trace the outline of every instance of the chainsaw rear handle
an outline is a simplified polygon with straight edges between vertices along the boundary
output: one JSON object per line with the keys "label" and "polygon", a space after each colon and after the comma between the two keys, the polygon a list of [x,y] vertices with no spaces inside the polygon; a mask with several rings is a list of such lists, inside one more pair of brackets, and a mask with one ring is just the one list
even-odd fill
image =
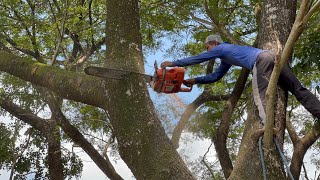
{"label": "chainsaw rear handle", "polygon": [[192,85],[191,87],[187,88],[180,88],[179,92],[191,92],[193,87]]}

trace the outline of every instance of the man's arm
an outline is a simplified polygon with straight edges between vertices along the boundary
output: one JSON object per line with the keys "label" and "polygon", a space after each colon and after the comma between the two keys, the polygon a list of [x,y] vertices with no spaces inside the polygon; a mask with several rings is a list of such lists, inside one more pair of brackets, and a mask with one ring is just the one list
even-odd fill
{"label": "man's arm", "polygon": [[221,56],[221,51],[218,45],[217,47],[216,47],[209,51],[204,52],[198,55],[178,60],[172,62],[168,61],[161,63],[161,68],[178,66],[181,67],[197,64],[202,63],[202,62],[210,60]]}
{"label": "man's arm", "polygon": [[178,60],[172,62],[173,64],[173,66],[177,66],[182,67],[196,64],[200,64],[201,63],[209,60],[214,59],[220,56],[220,52],[218,47],[216,47],[212,49],[212,50],[204,52],[198,55]]}
{"label": "man's arm", "polygon": [[227,72],[230,69],[231,65],[226,63],[222,61],[219,67],[212,73],[208,75],[200,77],[198,77],[194,79],[195,84],[206,84],[215,82],[221,79]]}

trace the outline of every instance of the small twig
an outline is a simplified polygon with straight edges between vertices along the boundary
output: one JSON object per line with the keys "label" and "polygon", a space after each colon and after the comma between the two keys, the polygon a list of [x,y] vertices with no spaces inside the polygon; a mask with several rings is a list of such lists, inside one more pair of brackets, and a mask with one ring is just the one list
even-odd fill
{"label": "small twig", "polygon": [[82,131],[81,132],[82,134],[88,136],[93,137],[91,138],[97,139],[107,144],[109,142],[103,139],[90,134],[86,133]]}
{"label": "small twig", "polygon": [[[58,43],[55,50],[53,57],[52,55],[51,65],[54,65],[55,62],[59,52],[60,47],[62,42],[65,29],[65,24],[68,14],[68,0],[66,0],[66,6],[65,10],[66,9],[63,16],[61,27],[60,32],[59,29],[57,22],[56,24],[58,32]],[[53,9],[52,12],[53,14]]]}
{"label": "small twig", "polygon": [[234,5],[232,8],[231,6],[231,8],[228,14],[230,14],[225,18],[226,20],[226,22],[228,22],[230,18],[233,14],[236,9],[236,7],[237,9],[239,5],[242,0],[237,0]]}
{"label": "small twig", "polygon": [[305,178],[308,180],[309,180],[306,169],[305,164],[303,162],[303,167],[305,174]]}
{"label": "small twig", "polygon": [[287,130],[289,134],[291,140],[293,144],[293,145],[297,145],[296,144],[299,140],[299,138],[292,124],[289,119],[289,117],[287,117],[286,120],[286,124]]}
{"label": "small twig", "polygon": [[303,20],[304,23],[306,24],[308,20],[315,12],[320,6],[320,0],[318,0],[310,9],[306,15],[305,16]]}
{"label": "small twig", "polygon": [[202,159],[202,161],[209,171],[212,176],[213,179],[216,179],[213,171],[210,167],[206,161],[206,156],[210,150],[211,147],[213,143],[211,143],[207,150]]}
{"label": "small twig", "polygon": [[112,133],[108,141],[105,145],[103,152],[103,155],[105,159],[108,159],[108,154],[107,156],[108,149],[113,142],[114,144],[115,139],[115,135],[113,134]]}

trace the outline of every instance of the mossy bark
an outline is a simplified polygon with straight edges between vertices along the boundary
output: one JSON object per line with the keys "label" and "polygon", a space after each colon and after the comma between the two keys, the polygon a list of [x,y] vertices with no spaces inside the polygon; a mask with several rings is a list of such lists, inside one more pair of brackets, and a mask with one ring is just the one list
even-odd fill
{"label": "mossy bark", "polygon": [[96,106],[100,107],[104,107],[108,105],[107,96],[105,89],[105,85],[108,81],[101,78],[94,77],[79,73],[67,71],[62,69],[43,64],[32,60],[27,58],[23,58],[0,50],[0,70],[8,73],[37,85],[49,88],[52,91],[56,93],[61,97]]}
{"label": "mossy bark", "polygon": [[[194,179],[194,178],[179,155],[176,151],[166,134],[157,116],[153,104],[150,99],[146,84],[143,78],[133,75],[121,81],[113,81],[108,83],[106,87],[108,94],[108,100],[112,105],[108,109],[111,119],[112,125],[119,144],[119,151],[122,158],[127,164],[137,179],[162,179],[166,180],[171,179]],[[122,0],[120,1],[107,1],[107,57],[105,65],[113,68],[129,70],[137,72],[144,72],[144,66],[142,52],[142,41],[140,33],[140,22],[138,1],[134,0]]]}

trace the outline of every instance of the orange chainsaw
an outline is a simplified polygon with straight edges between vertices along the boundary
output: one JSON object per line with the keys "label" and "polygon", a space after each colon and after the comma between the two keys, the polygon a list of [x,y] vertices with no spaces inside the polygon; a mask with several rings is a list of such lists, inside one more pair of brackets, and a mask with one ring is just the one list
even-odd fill
{"label": "orange chainsaw", "polygon": [[119,80],[123,79],[130,76],[131,74],[135,74],[140,75],[146,79],[146,80],[150,85],[153,90],[159,93],[171,93],[184,92],[188,92],[192,91],[192,87],[193,86],[184,88],[180,86],[182,86],[184,79],[184,77],[185,69],[180,67],[166,68],[160,69],[162,68],[158,68],[156,61],[155,64],[155,73],[153,76],[131,71],[122,70],[109,68],[99,67],[90,66],[85,68],[84,70],[86,74],[105,78],[109,78]]}

